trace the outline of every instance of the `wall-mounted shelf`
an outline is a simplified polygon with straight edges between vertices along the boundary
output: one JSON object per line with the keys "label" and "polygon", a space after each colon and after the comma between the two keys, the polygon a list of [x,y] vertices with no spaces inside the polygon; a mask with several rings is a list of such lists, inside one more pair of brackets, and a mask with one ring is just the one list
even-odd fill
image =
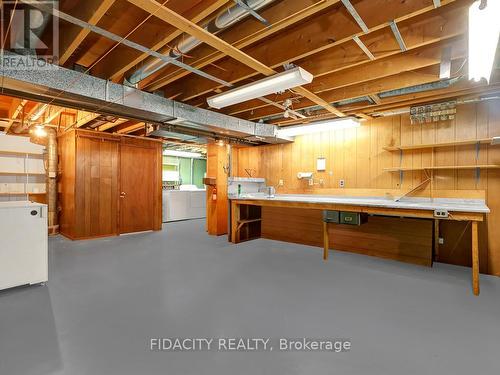
{"label": "wall-mounted shelf", "polygon": [[22,156],[39,157],[43,157],[43,154],[41,153],[22,152],[16,151],[0,150],[0,155],[5,155]]}
{"label": "wall-mounted shelf", "polygon": [[26,192],[0,192],[0,196],[13,196],[30,195],[44,195],[47,193],[43,192]]}
{"label": "wall-mounted shelf", "polygon": [[456,141],[440,143],[426,144],[415,145],[399,146],[389,146],[383,147],[384,150],[389,151],[394,151],[413,150],[434,148],[460,146],[467,145],[488,144],[492,145],[493,138],[483,138],[485,139],[468,140]]}
{"label": "wall-mounted shelf", "polygon": [[0,171],[0,175],[15,176],[27,176],[25,175],[32,176],[43,176],[46,174],[37,172],[36,173],[30,172],[8,172]]}
{"label": "wall-mounted shelf", "polygon": [[418,167],[402,167],[388,168],[384,168],[384,171],[391,172],[417,171],[428,170],[444,170],[467,169],[499,169],[500,165],[459,165],[455,166],[440,166]]}

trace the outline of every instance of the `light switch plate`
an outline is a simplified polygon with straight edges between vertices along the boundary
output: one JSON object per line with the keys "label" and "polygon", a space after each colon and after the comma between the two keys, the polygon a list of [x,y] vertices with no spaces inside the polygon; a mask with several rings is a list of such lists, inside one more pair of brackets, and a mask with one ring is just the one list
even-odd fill
{"label": "light switch plate", "polygon": [[324,157],[320,158],[317,158],[317,171],[325,171],[326,169],[326,158],[322,158]]}

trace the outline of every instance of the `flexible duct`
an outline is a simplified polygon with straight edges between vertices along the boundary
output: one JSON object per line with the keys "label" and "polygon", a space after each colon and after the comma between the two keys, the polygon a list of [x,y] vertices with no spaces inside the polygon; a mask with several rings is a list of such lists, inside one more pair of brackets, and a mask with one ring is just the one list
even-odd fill
{"label": "flexible duct", "polygon": [[[213,34],[216,34],[233,25],[249,15],[248,9],[236,4],[220,14],[206,25],[204,29]],[[169,64],[153,57],[151,60],[131,74],[125,81],[125,83],[133,86]],[[187,53],[203,42],[187,34],[183,34],[179,39],[180,40],[174,47],[166,49],[160,52],[173,58],[177,58]],[[247,0],[247,5],[254,10],[259,10],[276,0]]]}

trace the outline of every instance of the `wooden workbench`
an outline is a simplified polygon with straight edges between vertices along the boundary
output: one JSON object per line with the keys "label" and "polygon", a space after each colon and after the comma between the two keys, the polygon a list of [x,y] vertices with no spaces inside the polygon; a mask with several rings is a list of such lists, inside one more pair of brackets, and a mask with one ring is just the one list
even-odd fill
{"label": "wooden workbench", "polygon": [[[371,205],[353,204],[345,204],[321,202],[308,202],[288,201],[276,199],[231,199],[231,219],[230,242],[237,243],[241,241],[240,235],[243,230],[245,231],[245,240],[256,238],[260,237],[260,233],[261,207],[272,207],[295,208],[322,210],[334,210],[364,213],[372,215],[378,215],[437,220],[434,215],[434,209],[429,208],[423,209],[406,208],[384,207],[375,207]],[[448,218],[442,218],[438,220],[470,221],[472,229],[472,285],[474,295],[479,295],[480,290],[479,279],[479,255],[478,232],[478,223],[484,220],[485,212],[475,212],[459,211],[449,210],[450,214]],[[323,223],[323,241],[324,245],[323,258],[326,262],[328,258],[329,246],[328,223]]]}

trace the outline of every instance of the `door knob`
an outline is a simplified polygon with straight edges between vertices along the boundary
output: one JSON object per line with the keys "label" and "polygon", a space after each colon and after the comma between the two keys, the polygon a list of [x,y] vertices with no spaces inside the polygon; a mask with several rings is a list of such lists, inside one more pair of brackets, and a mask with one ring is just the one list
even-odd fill
{"label": "door knob", "polygon": [[124,198],[126,194],[125,192],[121,192],[120,194],[120,198]]}

